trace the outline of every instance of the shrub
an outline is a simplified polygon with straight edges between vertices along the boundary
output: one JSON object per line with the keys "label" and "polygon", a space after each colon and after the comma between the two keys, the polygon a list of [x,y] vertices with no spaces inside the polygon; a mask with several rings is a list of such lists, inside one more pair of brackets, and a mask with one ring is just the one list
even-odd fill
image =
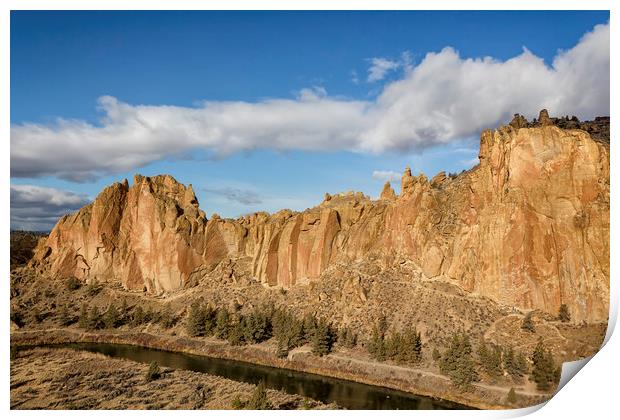
{"label": "shrub", "polygon": [[562,322],[570,322],[571,318],[568,308],[566,304],[561,304],[559,310],[558,319]]}
{"label": "shrub", "polygon": [[522,322],[521,328],[525,331],[532,333],[536,332],[535,331],[535,327],[532,318],[532,312],[529,312],[524,318]]}
{"label": "shrub", "polygon": [[517,396],[514,388],[512,387],[511,387],[507,395],[506,399],[509,404],[515,404],[517,400]]}
{"label": "shrub", "polygon": [[145,314],[143,308],[140,306],[136,306],[133,312],[132,317],[132,323],[135,327],[136,326],[143,324],[145,321]]}
{"label": "shrub", "polygon": [[238,395],[232,400],[231,405],[232,409],[239,410],[245,408],[245,406],[246,402],[242,401]]}
{"label": "shrub", "polygon": [[149,368],[147,372],[145,377],[147,382],[149,382],[160,378],[161,376],[161,372],[158,364],[156,361],[152,361],[149,366]]}
{"label": "shrub", "polygon": [[257,386],[254,391],[252,396],[248,402],[246,406],[247,409],[256,410],[268,410],[273,408],[273,407],[267,396],[264,381],[261,381]]}
{"label": "shrub", "polygon": [[65,287],[66,287],[68,291],[73,291],[77,290],[81,287],[81,283],[76,277],[73,276],[69,277],[65,280]]}

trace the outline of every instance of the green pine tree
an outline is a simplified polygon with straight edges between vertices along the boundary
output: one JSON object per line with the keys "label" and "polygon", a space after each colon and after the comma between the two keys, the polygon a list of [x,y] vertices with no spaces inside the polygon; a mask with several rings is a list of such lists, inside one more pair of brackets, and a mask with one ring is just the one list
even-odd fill
{"label": "green pine tree", "polygon": [[214,334],[216,338],[223,339],[227,339],[229,334],[230,326],[230,314],[226,308],[221,308],[217,310],[214,330]]}
{"label": "green pine tree", "polygon": [[454,385],[460,388],[467,388],[473,382],[479,380],[475,367],[474,361],[472,355],[472,347],[467,333],[455,333],[452,338],[450,345],[443,356],[440,361],[440,371],[451,379]]}
{"label": "green pine tree", "polygon": [[113,303],[108,306],[106,311],[103,316],[103,322],[106,328],[110,329],[118,326],[120,315],[114,304]]}
{"label": "green pine tree", "polygon": [[329,354],[331,351],[333,343],[333,334],[330,325],[324,320],[322,319],[317,322],[314,334],[311,341],[312,345],[312,351],[314,355],[323,356]]}

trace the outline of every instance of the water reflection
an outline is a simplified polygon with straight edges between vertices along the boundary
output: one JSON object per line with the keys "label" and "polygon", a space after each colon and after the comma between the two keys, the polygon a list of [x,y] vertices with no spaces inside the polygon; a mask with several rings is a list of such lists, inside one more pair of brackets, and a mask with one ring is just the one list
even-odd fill
{"label": "water reflection", "polygon": [[293,394],[297,394],[327,403],[335,402],[340,406],[350,409],[405,409],[409,410],[452,409],[464,409],[468,408],[450,402],[419,396],[385,388],[278,368],[267,367],[248,363],[145,348],[136,346],[99,343],[77,343],[60,346],[104,354],[108,356],[122,358],[144,363],[155,361],[161,366],[207,373],[243,382],[256,384],[263,379],[267,387]]}

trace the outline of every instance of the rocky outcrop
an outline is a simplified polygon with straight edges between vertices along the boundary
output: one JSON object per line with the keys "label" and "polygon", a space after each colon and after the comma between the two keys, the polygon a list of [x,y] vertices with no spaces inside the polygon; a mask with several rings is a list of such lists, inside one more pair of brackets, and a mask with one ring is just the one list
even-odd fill
{"label": "rocky outcrop", "polygon": [[144,177],[137,175],[131,188],[126,181],[113,184],[102,191],[94,202],[74,214],[63,217],[57,224],[45,242],[39,245],[34,260],[41,269],[60,277],[74,276],[81,280],[94,279],[104,281],[119,280],[129,289],[145,290],[156,293],[181,288],[192,270],[204,261],[206,218],[200,209],[191,185],[187,188],[169,176]]}
{"label": "rocky outcrop", "polygon": [[[257,213],[235,220],[214,217],[207,222],[192,191],[167,176],[148,178],[138,176],[130,188],[126,182],[106,188],[92,205],[60,220],[45,243],[40,245],[33,263],[51,275],[122,281],[124,287],[159,292],[183,288],[193,273],[207,273],[224,264],[230,268],[232,260],[248,261],[251,268],[248,275],[266,285],[289,288],[318,278],[336,263],[369,260],[380,269],[408,262],[418,267],[421,277],[448,281],[472,293],[492,298],[501,304],[556,313],[561,303],[568,304],[574,320],[607,320],[609,302],[609,142],[581,129],[561,129],[564,119],[553,119],[541,112],[540,122],[531,123],[519,116],[508,126],[482,132],[478,166],[453,178],[440,173],[430,181],[422,174],[414,177],[408,167],[403,174],[400,197],[387,184],[377,202],[359,193],[328,195],[319,206],[300,212]],[[363,302],[365,294],[354,278],[346,283],[353,300]],[[604,120],[597,120],[596,131],[604,132]]]}

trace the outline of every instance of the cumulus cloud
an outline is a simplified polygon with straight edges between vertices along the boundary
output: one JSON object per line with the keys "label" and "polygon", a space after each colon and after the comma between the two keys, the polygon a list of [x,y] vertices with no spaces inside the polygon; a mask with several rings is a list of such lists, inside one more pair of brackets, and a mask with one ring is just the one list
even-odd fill
{"label": "cumulus cloud", "polygon": [[263,201],[259,195],[255,191],[243,189],[229,187],[215,188],[206,188],[205,186],[204,191],[209,193],[223,197],[229,201],[239,203],[245,205],[258,205],[263,203]]}
{"label": "cumulus cloud", "polygon": [[400,180],[402,175],[397,172],[390,170],[375,170],[372,174],[372,178],[378,180],[385,182],[390,181],[388,182],[396,181]]}
{"label": "cumulus cloud", "polygon": [[391,60],[384,58],[377,57],[370,59],[371,65],[368,70],[368,74],[367,81],[372,82],[383,80],[389,72],[397,69],[401,66],[400,62]]}
{"label": "cumulus cloud", "polygon": [[304,89],[293,99],[270,99],[257,102],[205,102],[197,107],[131,105],[109,96],[100,97],[99,104],[103,117],[99,124],[64,119],[50,125],[28,123],[11,126],[11,176],[16,177],[54,176],[75,181],[89,180],[105,174],[131,170],[158,160],[188,157],[193,150],[202,150],[215,157],[256,149],[329,151],[340,150],[367,153],[380,153],[386,151],[420,151],[427,147],[478,135],[480,131],[506,122],[517,112],[532,118],[542,108],[548,108],[552,115],[576,115],[583,119],[609,113],[610,84],[609,24],[598,25],[569,50],[558,52],[550,66],[527,49],[505,62],[490,57],[464,58],[451,47],[427,54],[415,67],[410,61],[402,78],[386,84],[376,99],[362,101],[330,96],[322,88]]}
{"label": "cumulus cloud", "polygon": [[57,189],[32,185],[11,185],[10,190],[10,202],[11,212],[10,216],[12,229],[17,229],[39,231],[44,231],[51,230],[60,217],[73,212],[88,204],[90,200],[87,196]]}

